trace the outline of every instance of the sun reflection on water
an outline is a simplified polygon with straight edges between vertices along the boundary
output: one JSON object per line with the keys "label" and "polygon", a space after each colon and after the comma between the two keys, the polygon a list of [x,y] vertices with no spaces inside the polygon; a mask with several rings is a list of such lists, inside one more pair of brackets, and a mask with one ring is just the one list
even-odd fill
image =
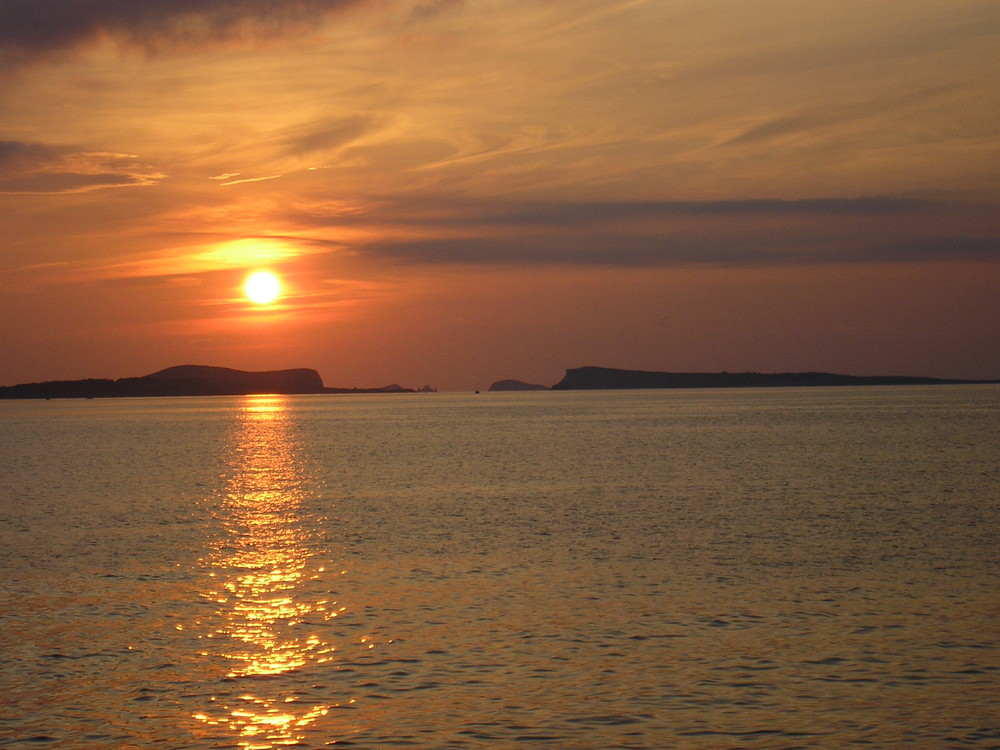
{"label": "sun reflection on water", "polygon": [[[321,636],[325,624],[344,610],[317,583],[326,573],[316,557],[322,531],[302,507],[310,493],[298,459],[286,396],[247,396],[242,403],[228,461],[225,492],[215,512],[223,530],[203,560],[208,582],[201,596],[214,606],[213,616],[198,623],[204,645],[201,656],[225,659],[229,664],[228,678],[282,675],[331,660],[335,649]],[[193,715],[196,720],[238,736],[237,746],[256,750],[301,743],[303,730],[329,711],[331,705],[304,701],[299,695],[279,693],[280,683],[269,683],[271,694],[247,693],[234,698],[212,698],[210,709]]]}

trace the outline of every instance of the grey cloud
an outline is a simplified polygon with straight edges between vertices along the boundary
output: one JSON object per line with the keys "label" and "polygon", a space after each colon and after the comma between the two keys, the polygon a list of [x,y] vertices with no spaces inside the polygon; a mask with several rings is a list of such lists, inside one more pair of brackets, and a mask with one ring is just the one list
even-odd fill
{"label": "grey cloud", "polygon": [[706,265],[745,267],[839,263],[914,262],[953,259],[983,259],[1000,257],[1000,238],[947,237],[879,245],[845,243],[843,247],[804,246],[773,235],[746,236],[736,240],[729,237],[705,236],[682,237],[668,236],[581,235],[569,237],[537,237],[449,239],[379,243],[365,248],[364,253],[385,259],[416,264],[501,265],[569,265],[643,268]]}
{"label": "grey cloud", "polygon": [[924,200],[887,197],[868,197],[856,199],[829,198],[798,200],[764,199],[708,201],[680,201],[537,203],[509,204],[496,213],[496,204],[473,220],[479,223],[520,224],[571,224],[601,222],[611,220],[631,220],[695,216],[727,216],[837,215],[864,215],[913,212],[930,208],[934,204]]}
{"label": "grey cloud", "polygon": [[0,173],[27,168],[50,161],[61,156],[61,152],[56,148],[42,144],[16,141],[0,141]]}
{"label": "grey cloud", "polygon": [[43,173],[23,175],[0,179],[0,193],[29,194],[51,194],[81,192],[95,189],[113,187],[122,187],[149,184],[148,180],[141,177],[114,173],[97,173],[89,174],[65,172],[48,172]]}
{"label": "grey cloud", "polygon": [[465,0],[424,0],[421,2],[416,3],[411,11],[411,18],[418,21],[430,19],[449,11],[462,6],[465,4]]}
{"label": "grey cloud", "polygon": [[888,243],[870,248],[865,254],[865,259],[887,261],[932,261],[950,258],[974,260],[1000,257],[1000,237],[969,237],[941,236]]}
{"label": "grey cloud", "polygon": [[974,259],[1000,257],[1000,241],[986,225],[968,228],[969,237],[958,234],[929,238],[922,236],[928,222],[957,225],[955,217],[982,213],[985,207],[908,198],[872,197],[855,199],[765,200],[689,202],[655,202],[505,203],[446,200],[411,203],[371,202],[365,214],[321,213],[286,217],[310,227],[395,224],[419,231],[424,240],[382,240],[356,248],[357,252],[395,262],[419,264],[554,264],[620,267],[665,267],[691,265],[717,265],[738,267],[835,263],[911,262],[957,258]]}
{"label": "grey cloud", "polygon": [[[707,216],[777,217],[799,215],[832,216],[870,216],[904,214],[944,210],[946,205],[923,199],[875,196],[854,199],[828,198],[797,200],[767,199],[705,201],[611,201],[553,202],[501,201],[480,202],[441,198],[409,199],[405,205],[391,202],[378,204],[379,220],[412,225],[471,226],[537,226],[558,227],[601,224],[610,221],[662,219]],[[344,216],[315,213],[293,217],[308,224],[322,225],[343,223]]]}
{"label": "grey cloud", "polygon": [[0,193],[27,193],[42,194],[76,192],[104,188],[154,184],[164,177],[147,165],[141,164],[131,155],[89,151],[73,147],[20,141],[0,141]]}
{"label": "grey cloud", "polygon": [[959,87],[949,85],[934,87],[835,107],[823,107],[793,115],[780,116],[749,129],[723,143],[724,146],[752,143],[804,132],[900,111],[942,99],[957,92]]}
{"label": "grey cloud", "polygon": [[776,118],[759,126],[754,127],[727,141],[722,145],[733,145],[750,143],[805,131],[846,120],[843,116],[797,116]]}
{"label": "grey cloud", "polygon": [[566,265],[622,267],[654,267],[699,264],[747,264],[747,246],[742,244],[738,249],[715,240],[662,237],[590,236],[584,237],[534,237],[446,239],[379,243],[365,248],[365,253],[386,259],[421,264],[494,265]]}
{"label": "grey cloud", "polygon": [[288,132],[285,137],[285,153],[299,156],[337,148],[353,141],[365,134],[376,129],[378,125],[373,118],[365,116],[358,116],[311,123]]}
{"label": "grey cloud", "polygon": [[73,47],[103,32],[146,44],[159,39],[193,40],[223,38],[239,33],[247,22],[282,27],[304,22],[319,15],[356,4],[362,0],[291,0],[279,2],[272,0],[4,0],[0,5],[0,46],[15,58]]}

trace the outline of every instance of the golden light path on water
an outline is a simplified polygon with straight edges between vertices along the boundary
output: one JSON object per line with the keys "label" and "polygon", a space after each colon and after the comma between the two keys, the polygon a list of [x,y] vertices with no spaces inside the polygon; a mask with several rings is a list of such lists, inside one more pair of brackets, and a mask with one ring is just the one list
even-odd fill
{"label": "golden light path on water", "polygon": [[[222,657],[230,663],[229,679],[275,676],[331,661],[335,650],[319,633],[323,625],[345,610],[320,587],[308,585],[325,573],[315,559],[317,524],[303,513],[302,502],[308,491],[296,453],[285,396],[247,396],[242,404],[229,456],[226,489],[216,513],[225,533],[213,542],[204,563],[210,582],[201,596],[215,605],[212,618],[196,623],[205,645],[202,657]],[[304,729],[329,712],[333,703],[302,702],[300,695],[280,693],[280,683],[248,681],[253,688],[235,698],[210,697],[211,709],[194,714],[194,718],[217,730],[227,730],[241,748],[259,750],[302,743]]]}

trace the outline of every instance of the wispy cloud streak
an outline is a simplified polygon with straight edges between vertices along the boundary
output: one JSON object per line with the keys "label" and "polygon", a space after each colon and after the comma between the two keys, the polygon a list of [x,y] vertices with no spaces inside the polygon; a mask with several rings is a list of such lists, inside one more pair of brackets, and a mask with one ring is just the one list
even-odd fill
{"label": "wispy cloud streak", "polygon": [[140,163],[135,155],[88,151],[77,148],[19,141],[0,141],[0,193],[29,194],[50,194],[80,192],[102,188],[153,185],[165,176],[148,165]]}

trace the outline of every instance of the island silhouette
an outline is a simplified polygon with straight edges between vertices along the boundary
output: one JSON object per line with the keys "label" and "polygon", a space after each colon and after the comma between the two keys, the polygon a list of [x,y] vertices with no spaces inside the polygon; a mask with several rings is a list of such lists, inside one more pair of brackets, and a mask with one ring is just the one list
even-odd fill
{"label": "island silhouette", "polygon": [[567,369],[564,379],[552,386],[553,390],[650,389],[762,387],[849,386],[967,384],[981,384],[1000,383],[1000,380],[969,380],[947,379],[913,376],[858,376],[819,372],[775,373],[742,372],[686,373],[628,370],[590,366]]}
{"label": "island silhouette", "polygon": [[[404,388],[396,384],[371,388],[353,388],[325,387],[317,370],[304,368],[256,372],[201,365],[182,365],[167,368],[145,376],[114,379],[89,379],[39,382],[0,387],[0,399],[140,397],[163,396],[203,396],[269,394],[377,393],[414,393],[414,389]],[[432,388],[425,386],[420,391],[433,392]]]}
{"label": "island silhouette", "polygon": [[[214,396],[262,394],[351,394],[437,392],[426,385],[419,389],[405,388],[395,384],[377,387],[326,387],[316,369],[302,368],[256,372],[201,365],[181,365],[167,368],[145,376],[108,379],[59,380],[0,387],[0,399],[104,398],[113,397]],[[818,372],[781,373],[731,372],[686,373],[647,371],[586,366],[567,369],[564,378],[550,388],[511,379],[496,381],[489,391],[731,388],[766,387],[997,384],[1000,380],[976,380],[948,379],[914,376],[857,376]]]}
{"label": "island silhouette", "polygon": [[525,391],[550,390],[549,386],[528,383],[514,379],[504,379],[493,383],[488,390],[493,392],[502,391]]}

